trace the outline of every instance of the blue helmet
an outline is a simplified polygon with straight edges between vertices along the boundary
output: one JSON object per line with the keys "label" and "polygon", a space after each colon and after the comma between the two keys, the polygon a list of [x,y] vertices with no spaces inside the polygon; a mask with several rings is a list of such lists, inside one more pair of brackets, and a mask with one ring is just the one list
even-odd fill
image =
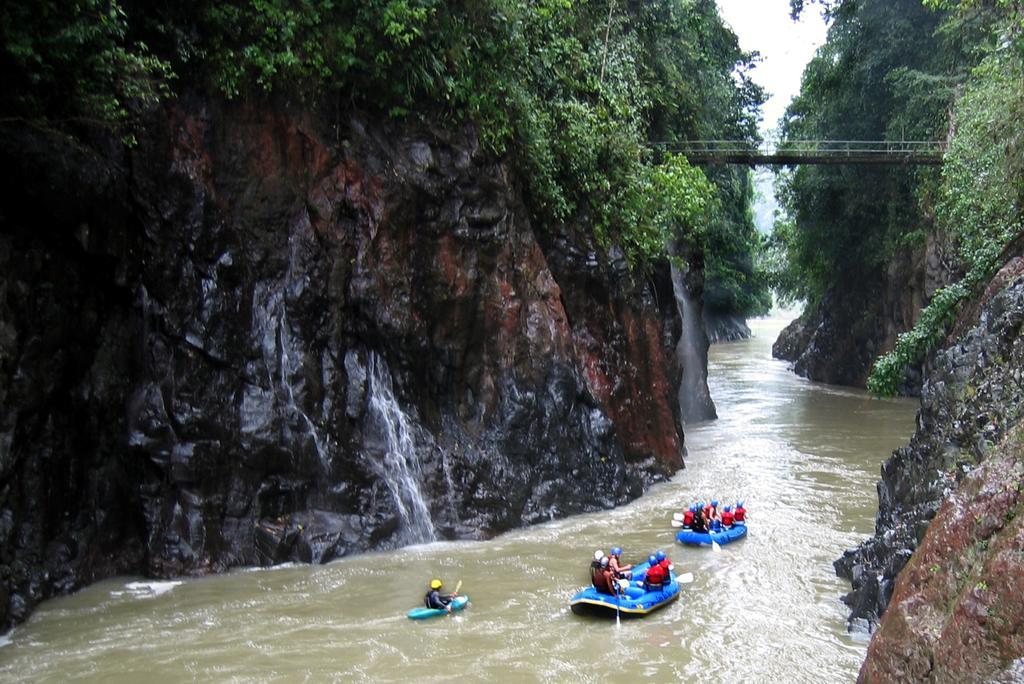
{"label": "blue helmet", "polygon": [[699,508],[703,509],[705,506],[705,502],[701,501],[697,504]]}
{"label": "blue helmet", "polygon": [[656,564],[657,562],[655,555],[650,555],[648,559],[648,563],[652,566]]}
{"label": "blue helmet", "polygon": [[711,505],[716,508],[718,507],[718,503],[720,503],[716,500],[712,500]]}
{"label": "blue helmet", "polygon": [[665,560],[666,556],[665,552],[661,550],[658,550],[655,555],[656,560],[659,562]]}
{"label": "blue helmet", "polygon": [[621,548],[616,546],[611,549],[609,555],[614,556],[621,556],[622,552]]}
{"label": "blue helmet", "polygon": [[731,507],[729,506],[725,506],[724,510],[725,512],[729,512],[731,511]]}

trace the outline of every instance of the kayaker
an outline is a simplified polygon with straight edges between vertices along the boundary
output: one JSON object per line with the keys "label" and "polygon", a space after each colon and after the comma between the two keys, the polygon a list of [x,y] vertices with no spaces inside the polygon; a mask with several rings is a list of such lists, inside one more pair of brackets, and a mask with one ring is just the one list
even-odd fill
{"label": "kayaker", "polygon": [[427,608],[451,611],[451,603],[458,594],[458,592],[454,592],[450,594],[445,594],[440,591],[443,585],[440,579],[435,578],[430,583],[430,588],[425,597],[425,604]]}
{"label": "kayaker", "polygon": [[734,513],[734,521],[737,523],[745,523],[745,509],[741,500],[736,505]]}
{"label": "kayaker", "polygon": [[720,519],[718,508],[718,500],[712,500],[710,504],[705,508],[704,513],[705,520],[709,523],[717,519]]}
{"label": "kayaker", "polygon": [[633,566],[632,564],[621,565],[621,559],[622,549],[619,547],[613,547],[610,552],[609,566],[616,579],[629,579],[633,576],[631,570]]}
{"label": "kayaker", "polygon": [[691,505],[685,512],[683,516],[683,528],[689,528],[692,526],[694,517],[694,506]]}
{"label": "kayaker", "polygon": [[649,566],[644,578],[644,586],[645,590],[649,591],[661,589],[668,578],[668,572],[664,566],[658,562],[655,555],[651,555],[648,560]]}

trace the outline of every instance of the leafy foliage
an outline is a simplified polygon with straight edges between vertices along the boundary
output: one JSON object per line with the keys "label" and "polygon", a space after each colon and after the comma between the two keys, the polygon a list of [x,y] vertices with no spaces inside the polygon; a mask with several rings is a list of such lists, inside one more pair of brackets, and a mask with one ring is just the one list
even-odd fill
{"label": "leafy foliage", "polygon": [[[549,227],[569,222],[590,226],[602,245],[621,244],[631,262],[639,266],[664,255],[668,236],[724,251],[714,257],[725,290],[746,289],[723,298],[726,306],[752,308],[767,292],[751,268],[756,242],[749,240],[742,175],[716,177],[715,185],[677,158],[656,159],[648,142],[693,137],[753,137],[763,93],[748,77],[754,58],[740,51],[735,36],[721,22],[713,0],[651,0],[643,3],[600,0],[198,0],[189,4],[135,0],[76,0],[67,11],[53,0],[3,1],[4,60],[18,80],[3,99],[4,113],[54,120],[62,116],[89,116],[108,126],[127,124],[133,105],[144,106],[167,94],[167,84],[175,73],[193,87],[208,86],[228,98],[253,98],[272,93],[316,107],[319,102],[347,102],[382,115],[472,121],[491,152],[508,157],[524,181],[525,197],[538,224]],[[70,102],[59,94],[73,91]]]}
{"label": "leafy foliage", "polygon": [[[932,73],[946,73],[935,32],[939,18],[923,8],[917,0],[850,0],[827,4],[832,20],[827,41],[805,70],[801,93],[789,107],[782,125],[785,139],[891,140],[933,138],[942,126],[945,105],[952,91],[946,87],[937,93],[931,84],[911,87]],[[917,205],[919,187],[928,180],[929,171],[909,171],[905,168],[830,166],[804,166],[780,177],[778,194],[791,222],[779,225],[773,237],[774,269],[771,280],[783,299],[816,302],[830,289],[862,294],[880,280],[886,264],[898,247],[906,244],[908,235],[922,235],[922,217]]]}
{"label": "leafy foliage", "polygon": [[5,84],[0,96],[0,116],[4,120],[21,120],[49,126],[93,124],[122,131],[131,140],[130,120],[131,108],[152,103],[167,94],[171,72],[169,63],[151,53],[144,42],[130,38],[127,14],[117,0],[95,0],[19,2],[4,0],[0,7],[0,36],[4,45],[0,56],[0,70],[4,74]]}
{"label": "leafy foliage", "polygon": [[[993,33],[1003,38],[993,42],[994,48],[972,75],[963,97],[957,102],[953,127],[954,133],[943,169],[938,210],[939,221],[955,238],[960,263],[965,275],[961,280],[937,292],[911,331],[901,335],[893,351],[877,360],[869,380],[869,389],[882,396],[896,393],[905,368],[916,363],[942,340],[961,303],[977,292],[1000,265],[1003,249],[1024,231],[1024,134],[1020,126],[1024,111],[1024,56],[1022,35],[1024,27],[1007,3],[1001,3],[1007,10],[994,25]],[[962,12],[974,10],[973,3],[960,3]],[[952,3],[928,3],[947,6]]]}

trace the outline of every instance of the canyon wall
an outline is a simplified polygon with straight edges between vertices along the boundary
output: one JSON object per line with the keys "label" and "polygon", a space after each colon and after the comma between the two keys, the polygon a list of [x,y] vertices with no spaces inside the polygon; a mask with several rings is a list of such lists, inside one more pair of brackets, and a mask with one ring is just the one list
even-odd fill
{"label": "canyon wall", "polygon": [[[875,358],[891,350],[899,334],[911,329],[920,312],[938,288],[950,281],[952,272],[942,237],[929,236],[923,245],[902,251],[890,261],[880,282],[866,283],[861,291],[853,292],[832,290],[783,330],[773,347],[773,357],[791,362],[794,372],[809,379],[830,384],[864,387]],[[917,395],[920,390],[920,369],[911,369],[901,388],[902,394]]]}
{"label": "canyon wall", "polygon": [[4,171],[0,242],[0,628],[22,621],[39,601],[120,572],[164,577],[291,561],[324,562],[347,554],[442,538],[485,538],[510,528],[627,502],[683,467],[684,446],[677,393],[682,371],[675,352],[682,329],[667,263],[649,278],[635,278],[619,255],[599,248],[581,226],[533,227],[509,165],[482,150],[472,128],[383,121],[344,108],[311,114],[280,104],[225,104],[191,93],[151,118],[135,149],[99,139],[87,147],[52,133],[9,126],[0,147]]}
{"label": "canyon wall", "polygon": [[1010,259],[978,301],[963,311],[946,346],[926,365],[917,430],[909,445],[896,451],[883,465],[875,536],[836,562],[837,573],[852,580],[854,590],[845,598],[852,609],[851,621],[881,622],[861,673],[861,681],[1019,681],[1024,672],[1024,641],[1020,627],[1024,620],[1021,579],[1024,575],[1024,534],[1021,523],[1024,465],[1020,422],[1024,412],[1024,258],[1017,256]]}

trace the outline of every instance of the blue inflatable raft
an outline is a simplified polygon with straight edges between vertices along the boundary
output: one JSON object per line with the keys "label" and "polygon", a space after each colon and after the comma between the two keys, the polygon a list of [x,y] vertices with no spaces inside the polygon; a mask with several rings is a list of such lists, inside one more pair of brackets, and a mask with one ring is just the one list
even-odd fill
{"label": "blue inflatable raft", "polygon": [[[420,607],[409,611],[407,615],[409,619],[419,620],[448,615],[448,611],[444,610],[424,607]],[[469,602],[468,596],[463,595],[459,595],[452,600],[451,604],[452,612],[462,611]]]}
{"label": "blue inflatable raft", "polygon": [[680,586],[674,575],[670,573],[670,581],[659,590],[647,591],[642,586],[643,577],[649,565],[645,563],[634,568],[634,578],[621,596],[613,596],[599,592],[592,586],[582,590],[571,598],[570,605],[572,612],[579,615],[596,615],[606,617],[614,617],[618,615],[625,617],[642,617],[665,606],[679,598],[680,594]]}
{"label": "blue inflatable raft", "polygon": [[713,541],[721,545],[727,544],[742,538],[747,535],[747,526],[742,523],[737,523],[728,528],[724,528],[716,532],[696,532],[689,529],[684,529],[677,533],[676,537],[677,541],[683,544],[696,545],[711,545]]}

